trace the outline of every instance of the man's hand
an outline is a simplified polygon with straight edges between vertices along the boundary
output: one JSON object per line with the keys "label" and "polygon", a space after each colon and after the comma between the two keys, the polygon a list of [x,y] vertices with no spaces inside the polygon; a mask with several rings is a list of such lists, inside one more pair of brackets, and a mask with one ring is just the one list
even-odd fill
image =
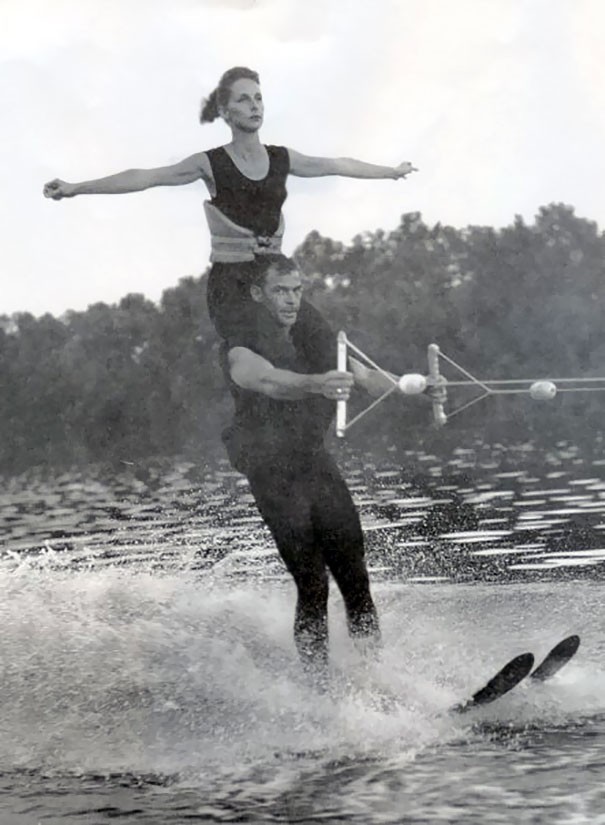
{"label": "man's hand", "polygon": [[326,398],[331,400],[342,401],[348,400],[352,388],[354,384],[354,378],[352,373],[333,370],[318,376],[317,391]]}
{"label": "man's hand", "polygon": [[54,179],[44,185],[43,191],[44,197],[56,200],[59,200],[66,197],[73,197],[72,185],[59,179]]}

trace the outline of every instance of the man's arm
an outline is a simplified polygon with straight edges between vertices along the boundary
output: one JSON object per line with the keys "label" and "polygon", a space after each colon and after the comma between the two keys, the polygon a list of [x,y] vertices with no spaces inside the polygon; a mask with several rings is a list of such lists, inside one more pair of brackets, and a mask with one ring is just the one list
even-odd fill
{"label": "man's arm", "polygon": [[352,374],[335,370],[320,374],[302,374],[287,370],[276,368],[265,358],[244,347],[238,346],[228,350],[228,361],[231,378],[242,389],[261,393],[277,400],[299,400],[318,394],[331,400],[347,400],[354,381]]}
{"label": "man's arm", "polygon": [[334,175],[353,178],[368,179],[397,179],[404,178],[413,171],[417,171],[411,163],[405,162],[395,167],[378,165],[365,162],[350,158],[328,158],[307,156],[288,148],[290,160],[290,174],[301,177],[318,177]]}
{"label": "man's arm", "polygon": [[176,164],[150,169],[132,169],[98,179],[76,183],[68,183],[59,179],[55,179],[44,186],[43,193],[45,197],[56,200],[83,194],[119,194],[139,191],[158,186],[175,186],[188,184],[200,179],[213,186],[213,177],[207,153],[201,152],[191,156]]}

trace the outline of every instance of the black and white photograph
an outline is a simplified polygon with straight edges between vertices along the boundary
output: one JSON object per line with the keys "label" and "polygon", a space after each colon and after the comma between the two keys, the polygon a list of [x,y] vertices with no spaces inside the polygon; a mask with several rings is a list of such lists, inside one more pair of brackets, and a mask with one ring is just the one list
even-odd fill
{"label": "black and white photograph", "polygon": [[336,825],[580,825],[605,822],[605,200],[604,5],[596,0],[102,0],[0,0],[1,211],[0,370],[0,825],[183,825],[187,823],[330,823]]}

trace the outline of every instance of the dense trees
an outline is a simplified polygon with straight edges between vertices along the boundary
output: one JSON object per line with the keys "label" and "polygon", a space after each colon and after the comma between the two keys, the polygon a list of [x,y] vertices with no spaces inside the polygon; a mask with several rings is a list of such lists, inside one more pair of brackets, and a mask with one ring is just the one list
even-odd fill
{"label": "dense trees", "polygon": [[[381,363],[397,372],[424,370],[426,346],[432,340],[475,373],[500,377],[603,374],[605,331],[601,316],[605,298],[605,237],[593,222],[577,217],[568,205],[542,207],[531,226],[518,217],[506,228],[427,226],[419,214],[405,214],[394,231],[361,234],[348,246],[311,232],[296,253],[307,278],[310,297],[340,327]],[[131,460],[141,456],[192,449],[200,452],[214,446],[229,404],[217,361],[218,341],[205,311],[204,278],[184,278],[155,305],[140,295],[127,295],[116,307],[100,303],[57,319],[47,314],[37,319],[27,313],[0,317],[0,471],[9,472],[34,464],[57,464],[100,459]],[[566,430],[577,438],[591,438],[601,422],[605,393],[569,397],[538,413],[534,404],[506,401],[456,419],[456,428],[482,426],[504,438],[513,431],[553,435]],[[416,407],[409,420],[418,425],[418,435],[426,428],[425,410]],[[387,406],[380,427],[386,433],[392,413]]]}

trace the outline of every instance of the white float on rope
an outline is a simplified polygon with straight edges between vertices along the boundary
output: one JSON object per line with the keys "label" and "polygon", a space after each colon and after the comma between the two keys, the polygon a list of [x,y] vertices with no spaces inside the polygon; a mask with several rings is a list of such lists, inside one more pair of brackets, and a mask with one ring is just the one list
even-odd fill
{"label": "white float on rope", "polygon": [[546,380],[538,380],[531,384],[528,392],[533,400],[551,400],[557,395],[557,387],[554,382]]}
{"label": "white float on rope", "polygon": [[399,390],[404,394],[409,395],[415,395],[423,393],[426,389],[427,385],[427,380],[425,376],[417,373],[406,373],[399,378],[398,383]]}

